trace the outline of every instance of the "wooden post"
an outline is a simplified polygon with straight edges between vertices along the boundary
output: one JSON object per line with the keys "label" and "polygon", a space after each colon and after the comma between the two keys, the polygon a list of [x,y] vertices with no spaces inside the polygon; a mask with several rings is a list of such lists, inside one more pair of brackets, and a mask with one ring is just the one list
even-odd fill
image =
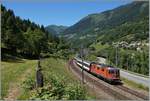
{"label": "wooden post", "polygon": [[41,71],[40,59],[39,61],[38,59],[38,65],[36,71],[36,87],[43,87],[43,75]]}

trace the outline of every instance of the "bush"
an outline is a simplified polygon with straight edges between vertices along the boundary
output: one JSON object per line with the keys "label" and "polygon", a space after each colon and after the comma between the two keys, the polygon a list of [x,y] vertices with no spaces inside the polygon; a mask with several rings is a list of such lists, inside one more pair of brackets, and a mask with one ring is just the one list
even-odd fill
{"label": "bush", "polygon": [[35,81],[32,79],[34,78],[28,77],[27,78],[23,83],[24,84],[22,84],[24,89],[27,90],[31,90],[35,88]]}
{"label": "bush", "polygon": [[86,98],[86,96],[85,89],[78,84],[77,85],[69,84],[65,89],[66,92],[64,93],[66,93],[65,96],[67,99],[68,100],[85,100]]}
{"label": "bush", "polygon": [[62,100],[60,99],[67,100],[76,100],[74,99],[81,100],[86,99],[86,96],[85,89],[80,86],[82,85],[77,84],[75,85],[71,83],[67,84],[65,82],[65,78],[63,77],[60,78],[56,75],[52,74],[49,78],[49,83],[45,86],[41,88],[39,88],[33,92],[31,98],[29,99],[35,100],[33,99],[48,100]]}

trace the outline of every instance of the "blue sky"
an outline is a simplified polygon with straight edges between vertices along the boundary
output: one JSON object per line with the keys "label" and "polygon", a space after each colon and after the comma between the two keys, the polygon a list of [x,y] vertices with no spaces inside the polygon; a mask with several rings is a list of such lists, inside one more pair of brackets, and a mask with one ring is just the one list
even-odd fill
{"label": "blue sky", "polygon": [[57,2],[51,1],[46,1],[48,2],[43,1],[37,2],[26,1],[22,2],[16,1],[12,2],[8,1],[3,2],[3,4],[8,10],[8,8],[13,10],[15,14],[15,15],[19,16],[23,19],[29,19],[34,22],[41,25],[43,24],[45,26],[53,24],[57,25],[61,25],[70,26],[74,24],[84,17],[88,15],[88,14],[97,13],[115,8],[121,5],[123,5],[131,2],[131,0],[83,0],[81,1],[77,0],[76,2],[74,1],[68,1],[60,2],[57,0]]}

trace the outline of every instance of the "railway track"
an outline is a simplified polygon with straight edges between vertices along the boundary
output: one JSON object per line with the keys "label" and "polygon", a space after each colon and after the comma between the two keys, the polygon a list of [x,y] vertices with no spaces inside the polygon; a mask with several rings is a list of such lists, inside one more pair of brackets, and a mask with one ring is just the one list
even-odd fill
{"label": "railway track", "polygon": [[149,98],[149,97],[143,94],[133,90],[122,85],[116,85],[116,87],[130,93],[141,98],[145,100],[148,100]]}
{"label": "railway track", "polygon": [[[114,97],[114,99],[121,100],[148,100],[148,96],[146,96],[140,93],[130,89],[124,86],[120,85],[115,85],[117,86],[111,85],[95,77],[88,73],[85,73],[84,76],[85,82],[87,85],[91,83],[93,85],[98,89],[98,88],[102,90],[109,95]],[[74,60],[72,60],[69,63],[70,70],[71,69],[75,72],[76,72],[79,78],[82,79],[81,77],[82,73],[80,68],[78,67],[77,66],[74,62]]]}
{"label": "railway track", "polygon": [[[126,97],[126,96],[116,93],[117,92],[113,90],[108,88],[108,87],[100,83],[96,80],[92,78],[88,77],[90,76],[85,76],[84,78],[85,80],[93,83],[95,87],[95,88],[99,88],[109,95],[111,96],[115,96],[114,97],[119,100],[125,100],[123,99],[130,100],[132,99]],[[74,64],[73,65],[73,61],[72,60],[70,64],[72,68],[70,69],[72,69],[81,77],[82,74],[80,70],[76,68]],[[84,80],[84,82],[85,82],[85,81]]]}

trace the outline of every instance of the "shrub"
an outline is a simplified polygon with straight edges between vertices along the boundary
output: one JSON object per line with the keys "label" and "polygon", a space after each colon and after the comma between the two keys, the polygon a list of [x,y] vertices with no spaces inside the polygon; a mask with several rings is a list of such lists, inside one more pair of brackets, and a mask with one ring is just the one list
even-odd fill
{"label": "shrub", "polygon": [[66,82],[65,84],[65,79],[66,78],[62,77],[61,78],[56,75],[52,74],[51,75],[50,77],[49,75],[49,83],[45,86],[41,88],[39,88],[33,92],[31,97],[30,99],[34,100],[34,99],[38,100],[36,99],[45,100],[62,100],[60,99],[67,100],[81,100],[86,99],[86,96],[85,89],[81,87],[82,86],[76,83],[76,85],[71,83],[67,84]]}
{"label": "shrub", "polygon": [[65,96],[67,99],[68,100],[85,100],[86,98],[86,96],[85,89],[78,84],[74,85],[72,84],[71,84],[67,85],[67,87],[65,89],[65,94],[66,92]]}
{"label": "shrub", "polygon": [[24,84],[22,84],[24,89],[27,90],[32,90],[35,86],[35,82],[32,77],[27,77],[27,79],[22,83]]}

